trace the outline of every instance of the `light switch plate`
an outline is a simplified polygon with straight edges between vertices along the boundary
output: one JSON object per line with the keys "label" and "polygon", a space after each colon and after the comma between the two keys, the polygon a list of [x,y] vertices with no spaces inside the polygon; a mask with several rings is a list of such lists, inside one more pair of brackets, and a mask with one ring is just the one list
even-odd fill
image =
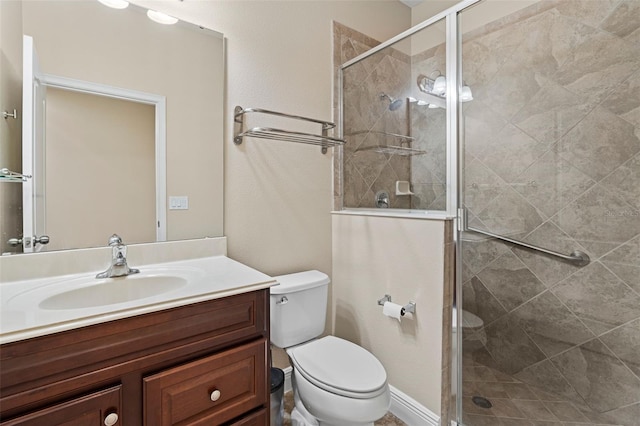
{"label": "light switch plate", "polygon": [[187,210],[188,208],[188,196],[170,196],[169,199],[169,209],[172,210]]}

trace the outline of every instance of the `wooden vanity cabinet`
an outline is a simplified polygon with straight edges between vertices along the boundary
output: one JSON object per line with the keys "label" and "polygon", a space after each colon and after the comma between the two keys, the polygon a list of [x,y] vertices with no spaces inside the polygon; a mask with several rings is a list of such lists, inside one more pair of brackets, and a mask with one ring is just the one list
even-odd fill
{"label": "wooden vanity cabinet", "polygon": [[265,289],[113,321],[7,344],[0,346],[0,426],[70,425],[91,426],[107,425],[124,426],[206,425],[267,426],[269,422],[269,389],[268,385],[269,321],[268,289]]}

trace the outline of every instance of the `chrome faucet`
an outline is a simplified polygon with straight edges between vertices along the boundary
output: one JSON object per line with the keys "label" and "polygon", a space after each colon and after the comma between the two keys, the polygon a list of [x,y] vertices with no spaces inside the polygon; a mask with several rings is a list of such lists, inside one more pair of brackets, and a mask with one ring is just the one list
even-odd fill
{"label": "chrome faucet", "polygon": [[112,248],[112,254],[111,265],[107,270],[96,275],[96,278],[111,278],[125,276],[132,274],[139,273],[139,269],[128,268],[126,257],[127,247],[122,243],[122,239],[118,235],[114,234],[109,239],[108,245]]}

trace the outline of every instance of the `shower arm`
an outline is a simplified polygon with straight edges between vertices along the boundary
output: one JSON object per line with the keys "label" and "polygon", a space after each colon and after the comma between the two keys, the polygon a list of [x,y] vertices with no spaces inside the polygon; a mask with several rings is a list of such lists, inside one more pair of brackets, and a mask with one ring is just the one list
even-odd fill
{"label": "shower arm", "polygon": [[475,232],[507,242],[532,250],[541,252],[553,256],[558,257],[566,261],[582,267],[587,265],[591,262],[589,256],[584,252],[577,250],[573,251],[571,254],[567,255],[551,250],[543,248],[499,235],[486,231],[467,226],[465,230]]}

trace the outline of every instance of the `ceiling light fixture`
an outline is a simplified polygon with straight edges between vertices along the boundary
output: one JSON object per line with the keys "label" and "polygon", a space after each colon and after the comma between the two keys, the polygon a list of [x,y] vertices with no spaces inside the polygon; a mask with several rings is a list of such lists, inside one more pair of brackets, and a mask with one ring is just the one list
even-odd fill
{"label": "ceiling light fixture", "polygon": [[171,25],[177,23],[178,19],[169,15],[151,9],[146,12],[148,17],[155,22],[166,25]]}
{"label": "ceiling light fixture", "polygon": [[470,87],[466,85],[463,85],[461,89],[459,98],[461,103],[462,102],[468,102],[474,99],[473,98],[472,92]]}
{"label": "ceiling light fixture", "polygon": [[[442,98],[446,97],[446,88],[447,84],[445,76],[441,75],[439,71],[433,71],[439,74],[435,80],[424,75],[419,75],[417,82],[419,88],[422,92]],[[460,88],[459,98],[460,102],[468,102],[473,100],[471,88],[465,84]]]}
{"label": "ceiling light fixture", "polygon": [[446,87],[447,83],[446,81],[446,77],[442,75],[440,75],[433,81],[432,92],[436,95],[440,96],[444,96],[446,92]]}
{"label": "ceiling light fixture", "polygon": [[129,6],[129,2],[125,0],[97,0],[102,4],[111,8],[118,9],[124,9],[128,7]]}

